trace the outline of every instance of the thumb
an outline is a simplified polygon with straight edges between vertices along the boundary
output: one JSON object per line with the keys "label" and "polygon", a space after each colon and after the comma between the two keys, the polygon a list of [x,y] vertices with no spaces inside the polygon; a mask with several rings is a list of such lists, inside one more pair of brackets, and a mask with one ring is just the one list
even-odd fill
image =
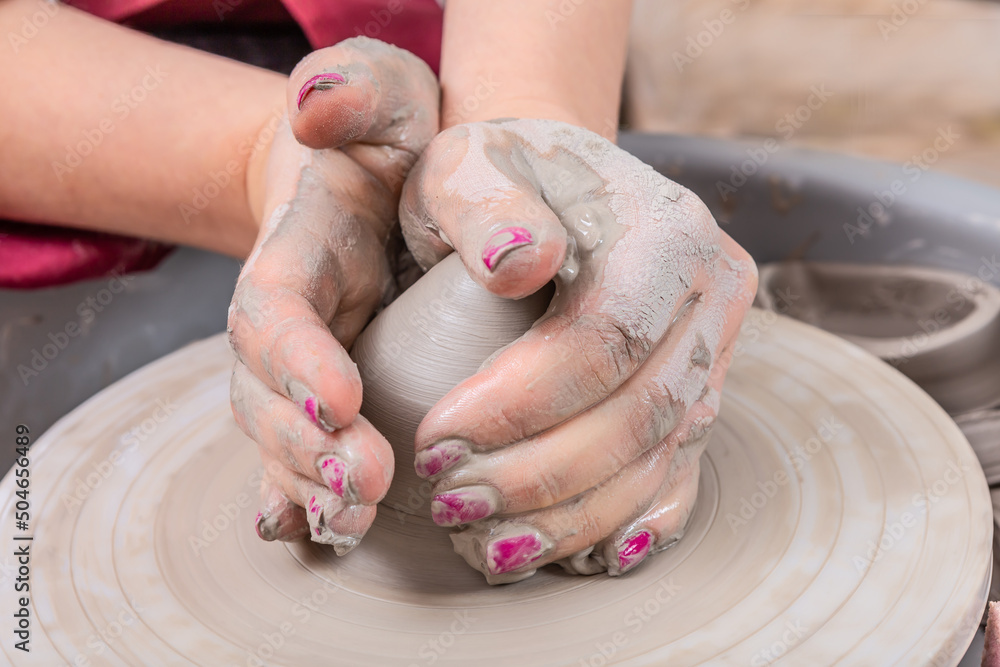
{"label": "thumb", "polygon": [[[537,291],[555,277],[566,257],[568,237],[564,226],[544,200],[530,170],[517,168],[517,145],[511,143],[509,137],[498,133],[486,122],[472,125],[457,126],[438,135],[421,156],[404,185],[400,207],[400,222],[408,246],[420,265],[427,269],[455,249],[472,278],[492,293],[505,298],[521,298]],[[485,144],[479,134],[489,135]]]}
{"label": "thumb", "polygon": [[380,41],[364,37],[356,37],[314,52],[300,62],[290,76],[287,91],[290,125],[298,142],[313,149],[335,148],[351,142],[394,146],[416,156],[437,132],[439,91],[436,79],[428,66],[413,54]]}

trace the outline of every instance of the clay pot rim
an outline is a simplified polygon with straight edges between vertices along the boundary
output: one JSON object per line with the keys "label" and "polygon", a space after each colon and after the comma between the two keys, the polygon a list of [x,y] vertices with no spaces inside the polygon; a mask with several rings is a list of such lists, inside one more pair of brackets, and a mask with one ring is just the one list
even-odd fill
{"label": "clay pot rim", "polygon": [[[969,294],[967,290],[962,290],[972,304],[972,310],[965,316],[933,333],[917,332],[906,336],[876,337],[837,332],[837,335],[868,350],[885,361],[900,358],[899,351],[904,344],[922,333],[927,336],[927,341],[921,345],[920,351],[908,358],[919,358],[938,352],[944,348],[957,345],[993,326],[1000,327],[1000,291],[991,285],[980,281],[984,288],[977,294]],[[857,263],[808,260],[802,263],[821,268],[836,276],[850,271],[853,276],[890,274],[895,277],[901,277],[947,285],[957,289],[961,280],[977,279],[975,275],[957,271],[924,266]],[[761,270],[761,286],[768,286],[773,278],[782,274],[789,263],[775,262],[764,266]]]}

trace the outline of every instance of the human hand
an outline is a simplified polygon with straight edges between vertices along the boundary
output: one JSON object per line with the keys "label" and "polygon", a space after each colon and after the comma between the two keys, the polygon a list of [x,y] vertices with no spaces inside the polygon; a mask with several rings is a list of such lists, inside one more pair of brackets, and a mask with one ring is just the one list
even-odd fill
{"label": "human hand", "polygon": [[544,564],[557,561],[573,572],[622,574],[650,554],[671,545],[682,533],[697,494],[699,460],[719,407],[720,393],[735,338],[756,289],[756,269],[749,255],[719,228],[698,197],[597,135],[565,123],[540,120],[500,120],[459,125],[439,134],[425,151],[404,185],[400,214],[404,235],[417,261],[426,268],[456,249],[473,278],[493,293],[510,298],[524,297],[556,278],[557,290],[548,312],[528,333],[487,362],[481,372],[456,387],[429,412],[416,432],[416,473],[434,483],[433,517],[439,525],[464,527],[452,537],[457,550],[493,584],[524,579]]}
{"label": "human hand", "polygon": [[262,224],[257,242],[239,277],[229,314],[229,338],[237,359],[231,384],[232,412],[243,431],[257,442],[265,471],[261,490],[263,509],[257,520],[257,533],[265,540],[294,540],[309,535],[315,541],[332,544],[340,555],[355,547],[374,519],[376,503],[386,494],[394,471],[391,445],[359,414],[362,394],[358,372],[346,351],[391,287],[393,278],[385,247],[395,224],[400,190],[406,174],[438,128],[438,89],[435,77],[421,60],[402,50],[374,40],[359,37],[311,54],[295,68],[287,85],[287,114],[274,137],[265,167],[247,187]]}

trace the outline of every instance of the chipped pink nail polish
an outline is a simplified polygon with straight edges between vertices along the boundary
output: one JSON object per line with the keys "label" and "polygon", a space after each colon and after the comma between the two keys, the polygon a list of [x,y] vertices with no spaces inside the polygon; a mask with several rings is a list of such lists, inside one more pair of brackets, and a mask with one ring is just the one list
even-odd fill
{"label": "chipped pink nail polish", "polygon": [[255,531],[260,538],[265,539],[261,532],[261,528],[260,528],[263,517],[263,513],[259,511],[255,519]]}
{"label": "chipped pink nail polish", "polygon": [[469,453],[469,447],[461,441],[455,440],[445,440],[431,446],[416,455],[414,464],[417,475],[425,479],[438,475],[450,469],[463,460]]}
{"label": "chipped pink nail polish", "polygon": [[346,83],[346,79],[341,75],[337,73],[323,73],[310,78],[302,87],[299,92],[297,100],[297,107],[301,108],[303,102],[307,95],[314,90],[320,91],[329,89],[337,85]]}
{"label": "chipped pink nail polish", "polygon": [[643,530],[624,541],[620,547],[618,552],[619,566],[623,572],[629,569],[644,559],[649,552],[652,545],[652,537],[650,532]]}
{"label": "chipped pink nail polish", "polygon": [[487,566],[492,574],[503,574],[520,568],[540,558],[545,549],[538,535],[531,533],[521,535],[500,539],[489,544],[487,550]]}
{"label": "chipped pink nail polish", "polygon": [[304,402],[303,408],[307,415],[314,424],[318,424],[317,403],[316,397],[307,397]]}
{"label": "chipped pink nail polish", "polygon": [[433,499],[431,506],[432,517],[436,524],[442,526],[454,526],[479,520],[493,514],[498,510],[499,496],[495,489],[485,486],[475,486],[454,490],[436,495]]}
{"label": "chipped pink nail polish", "polygon": [[334,456],[328,456],[321,460],[317,465],[321,475],[333,492],[342,498],[345,496],[345,483],[347,472],[347,466],[345,462],[339,458]]}
{"label": "chipped pink nail polish", "polygon": [[311,496],[309,503],[309,511],[314,514],[319,512],[322,509],[320,505],[316,503],[316,496]]}
{"label": "chipped pink nail polish", "polygon": [[533,237],[529,230],[519,227],[508,227],[494,234],[487,242],[483,251],[482,259],[487,268],[492,271],[509,251],[533,243]]}

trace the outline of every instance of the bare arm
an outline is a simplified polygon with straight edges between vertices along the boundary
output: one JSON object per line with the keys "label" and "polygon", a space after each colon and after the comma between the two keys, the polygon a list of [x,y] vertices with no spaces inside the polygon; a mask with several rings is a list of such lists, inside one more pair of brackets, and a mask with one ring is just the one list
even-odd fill
{"label": "bare arm", "polygon": [[582,126],[613,139],[617,127],[631,0],[606,0],[578,3],[571,0],[506,0],[502,2],[484,2],[480,0],[448,0],[446,7],[441,71],[443,127],[500,117],[547,118]]}
{"label": "bare arm", "polygon": [[10,0],[0,3],[0,34],[17,36],[0,53],[0,178],[0,217],[109,231],[198,246],[243,257],[252,246],[259,227],[247,194],[247,171],[262,168],[269,137],[268,124],[275,126],[285,108],[285,77],[142,35],[62,5],[50,5],[48,18],[34,36],[21,40],[25,18],[40,13],[41,3],[29,0]]}

